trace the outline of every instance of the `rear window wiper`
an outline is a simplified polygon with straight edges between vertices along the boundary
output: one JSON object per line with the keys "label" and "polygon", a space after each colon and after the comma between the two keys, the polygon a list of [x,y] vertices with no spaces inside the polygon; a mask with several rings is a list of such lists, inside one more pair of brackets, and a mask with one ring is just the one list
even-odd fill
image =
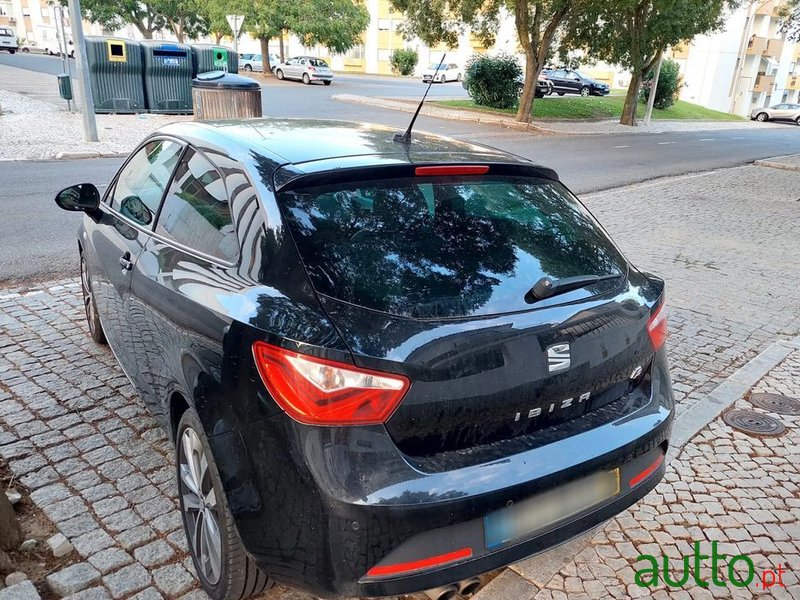
{"label": "rear window wiper", "polygon": [[623,273],[616,273],[605,275],[582,275],[558,279],[554,279],[546,276],[540,278],[526,294],[524,298],[527,303],[533,303],[563,293],[595,284],[599,282],[623,277]]}

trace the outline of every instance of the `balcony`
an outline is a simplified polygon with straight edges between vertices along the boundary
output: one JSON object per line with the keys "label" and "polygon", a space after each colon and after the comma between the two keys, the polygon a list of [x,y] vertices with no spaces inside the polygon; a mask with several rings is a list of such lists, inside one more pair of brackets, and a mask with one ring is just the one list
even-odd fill
{"label": "balcony", "polygon": [[756,93],[767,92],[771,92],[776,78],[772,75],[759,74],[756,79],[752,92]]}
{"label": "balcony", "polygon": [[800,74],[795,75],[789,75],[786,80],[785,89],[790,90],[800,90]]}
{"label": "balcony", "polygon": [[755,14],[759,15],[778,16],[782,2],[779,0],[761,0],[757,5],[755,12]]}
{"label": "balcony", "polygon": [[772,38],[768,40],[767,45],[763,53],[764,56],[775,58],[777,60],[779,60],[782,52],[784,44],[784,40],[777,38]]}
{"label": "balcony", "polygon": [[766,38],[753,35],[749,40],[746,52],[747,55],[762,55],[767,46],[768,41]]}

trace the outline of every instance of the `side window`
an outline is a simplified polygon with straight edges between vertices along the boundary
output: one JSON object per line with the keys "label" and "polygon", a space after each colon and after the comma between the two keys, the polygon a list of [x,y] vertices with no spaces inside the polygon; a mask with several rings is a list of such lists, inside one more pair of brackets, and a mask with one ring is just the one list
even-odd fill
{"label": "side window", "polygon": [[234,228],[224,182],[218,170],[206,159],[192,148],[188,148],[178,167],[172,184],[163,205],[156,228],[156,232],[202,253],[228,261],[232,261],[237,257],[238,243]]}
{"label": "side window", "polygon": [[166,140],[155,140],[148,143],[135,154],[119,174],[111,198],[111,206],[124,216],[144,226],[151,225],[165,191],[182,151],[182,146],[178,143]]}

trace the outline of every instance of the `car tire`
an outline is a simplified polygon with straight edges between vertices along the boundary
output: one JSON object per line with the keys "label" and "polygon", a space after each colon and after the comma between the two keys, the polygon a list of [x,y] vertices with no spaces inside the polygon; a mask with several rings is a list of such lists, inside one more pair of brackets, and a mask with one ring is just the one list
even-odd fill
{"label": "car tire", "polygon": [[548,83],[546,94],[548,96],[553,94],[553,88],[552,83]]}
{"label": "car tire", "polygon": [[98,344],[106,345],[107,341],[99,317],[95,301],[91,284],[91,280],[86,260],[82,251],[80,254],[80,273],[82,293],[85,313],[89,329],[90,337]]}
{"label": "car tire", "polygon": [[21,51],[21,52],[26,53],[30,53],[30,49],[26,48],[23,48]]}
{"label": "car tire", "polygon": [[273,581],[257,567],[254,561],[245,550],[234,525],[218,471],[199,418],[191,408],[183,413],[177,428],[175,448],[176,467],[181,515],[196,575],[207,595],[214,600],[242,600],[261,593],[273,585]]}
{"label": "car tire", "polygon": [[284,75],[282,70],[281,69],[277,69],[276,72],[276,76],[278,80],[282,80],[284,79]]}
{"label": "car tire", "polygon": [[800,117],[798,117],[795,121],[795,122],[799,127],[800,125]]}
{"label": "car tire", "polygon": [[763,112],[757,113],[756,120],[760,122],[765,122],[769,120],[767,113]]}
{"label": "car tire", "polygon": [[323,82],[325,86],[327,86],[331,85],[332,82],[329,80],[324,80]]}
{"label": "car tire", "polygon": [[249,64],[245,64],[243,68],[243,70],[249,73],[250,72],[252,72],[252,66]]}
{"label": "car tire", "polygon": [[591,89],[587,86],[582,86],[580,89],[580,95],[583,97],[587,97],[591,94]]}
{"label": "car tire", "polygon": [[461,83],[463,78],[461,73],[458,73],[457,76],[456,81]]}
{"label": "car tire", "polygon": [[556,93],[560,96],[564,96],[565,94],[565,92],[558,92]]}
{"label": "car tire", "polygon": [[445,84],[446,82],[446,75],[442,75],[440,81],[440,83]]}
{"label": "car tire", "polygon": [[307,73],[303,73],[302,78],[302,82],[306,85],[310,85],[311,81],[309,76]]}

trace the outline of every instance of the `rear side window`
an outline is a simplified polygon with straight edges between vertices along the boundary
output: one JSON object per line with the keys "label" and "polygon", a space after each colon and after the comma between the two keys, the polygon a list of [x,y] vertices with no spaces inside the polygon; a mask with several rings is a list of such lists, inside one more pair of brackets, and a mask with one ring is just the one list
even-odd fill
{"label": "rear side window", "polygon": [[178,143],[166,140],[154,140],[146,144],[136,152],[121,171],[117,179],[111,199],[111,206],[124,216],[144,226],[152,226],[153,220],[181,153],[183,147]]}
{"label": "rear side window", "polygon": [[236,258],[238,245],[235,233],[226,190],[221,174],[208,160],[192,148],[188,148],[176,171],[172,184],[164,202],[155,231],[183,245],[210,256],[231,262]]}
{"label": "rear side window", "polygon": [[399,315],[423,318],[440,318],[499,313],[530,309],[523,296],[540,277],[560,278],[581,275],[606,275],[626,272],[627,266],[621,255],[585,209],[561,184],[547,180],[515,177],[489,177],[455,181],[451,178],[402,179],[305,189],[279,195],[279,203],[313,283],[318,292],[358,305]]}

